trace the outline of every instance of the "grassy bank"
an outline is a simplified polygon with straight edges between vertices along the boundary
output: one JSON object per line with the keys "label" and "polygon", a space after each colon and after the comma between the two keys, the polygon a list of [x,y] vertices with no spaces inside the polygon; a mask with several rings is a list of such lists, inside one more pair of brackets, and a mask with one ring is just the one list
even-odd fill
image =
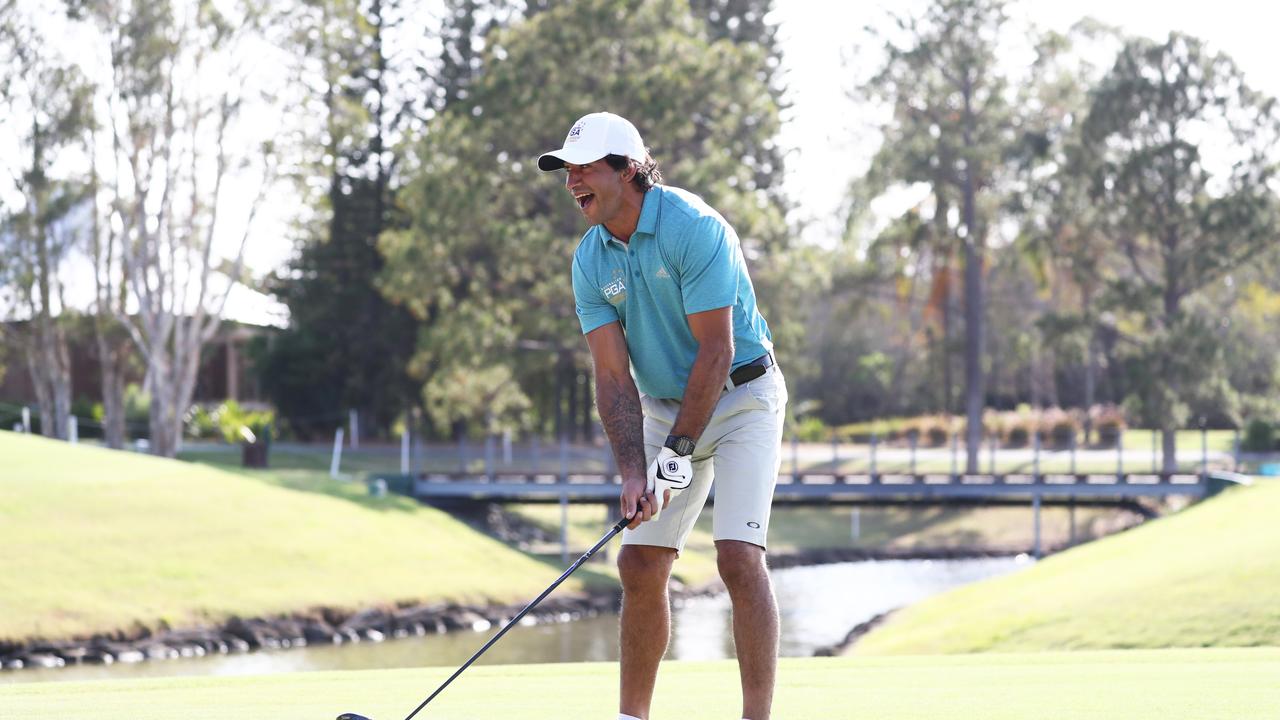
{"label": "grassy bank", "polygon": [[857,653],[950,653],[1057,649],[1280,645],[1280,524],[1280,483],[1268,482],[1237,489],[1162,520],[1052,557],[1023,572],[964,587],[907,608],[854,647]]}
{"label": "grassy bank", "polygon": [[[1280,703],[1280,687],[1274,680],[1280,650],[1184,650],[890,658],[823,658],[782,660],[773,716],[783,718],[842,720],[873,718],[880,720],[1016,720],[1050,717],[1060,720],[1165,720],[1176,717],[1203,720],[1269,720]],[[293,674],[272,676],[14,685],[0,686],[0,706],[14,717],[26,719],[88,717],[104,720],[267,718],[274,720],[328,720],[345,711],[360,712],[378,720],[403,717],[452,671],[452,667],[408,670]],[[471,669],[426,709],[422,715],[455,720],[605,718],[616,712],[616,665],[611,663],[526,666],[479,666]],[[661,670],[652,717],[718,720],[739,717],[737,668],[732,661],[666,663]]]}
{"label": "grassy bank", "polygon": [[[403,600],[514,601],[535,596],[562,569],[514,551],[442,513],[403,498],[371,499],[361,485],[332,482],[306,471],[273,471],[249,476],[205,466],[0,432],[0,548],[0,638],[65,637],[162,622],[177,626],[248,615],[290,612],[317,606],[351,608]],[[588,567],[566,583],[569,590],[587,581],[610,582]]]}

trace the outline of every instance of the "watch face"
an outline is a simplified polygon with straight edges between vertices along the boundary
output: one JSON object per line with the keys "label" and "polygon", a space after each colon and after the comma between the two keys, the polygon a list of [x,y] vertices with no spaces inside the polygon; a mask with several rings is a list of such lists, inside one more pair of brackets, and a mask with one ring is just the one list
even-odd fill
{"label": "watch face", "polygon": [[690,455],[694,452],[695,444],[693,440],[684,436],[673,436],[668,438],[666,445],[679,455],[686,456]]}

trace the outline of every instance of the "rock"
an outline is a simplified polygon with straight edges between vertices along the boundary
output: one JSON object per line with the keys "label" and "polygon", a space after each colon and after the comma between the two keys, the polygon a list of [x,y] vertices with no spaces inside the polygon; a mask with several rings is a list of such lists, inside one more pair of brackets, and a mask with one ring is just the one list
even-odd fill
{"label": "rock", "polygon": [[25,666],[29,668],[56,668],[65,667],[67,663],[66,660],[59,656],[51,653],[30,653],[24,655],[21,659]]}
{"label": "rock", "polygon": [[122,663],[129,664],[141,662],[146,659],[146,655],[139,650],[131,649],[120,651],[115,656],[116,661]]}
{"label": "rock", "polygon": [[340,627],[349,628],[359,631],[370,629],[384,631],[392,625],[392,617],[383,610],[373,609],[359,612],[346,620]]}
{"label": "rock", "polygon": [[112,665],[116,660],[115,656],[110,653],[99,651],[91,651],[84,657],[84,662],[88,664],[101,665]]}
{"label": "rock", "polygon": [[306,624],[303,628],[303,636],[308,643],[313,644],[337,644],[342,642],[344,638],[340,635],[330,626],[321,620],[317,620]]}
{"label": "rock", "polygon": [[247,653],[252,649],[248,642],[241,638],[233,635],[228,635],[223,638],[228,648],[228,652],[241,653]]}
{"label": "rock", "polygon": [[180,657],[180,653],[175,649],[161,643],[151,643],[140,648],[140,650],[149,660],[160,660],[175,659]]}
{"label": "rock", "polygon": [[264,648],[275,649],[280,647],[280,637],[271,625],[261,620],[249,620],[238,618],[234,618],[224,626],[224,633],[237,638],[247,643],[250,649]]}

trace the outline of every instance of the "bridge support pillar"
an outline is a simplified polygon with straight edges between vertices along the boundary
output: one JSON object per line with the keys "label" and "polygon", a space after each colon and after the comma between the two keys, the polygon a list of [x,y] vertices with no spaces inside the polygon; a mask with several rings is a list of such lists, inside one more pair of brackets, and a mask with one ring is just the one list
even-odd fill
{"label": "bridge support pillar", "polygon": [[567,492],[562,492],[559,499],[561,524],[560,531],[561,560],[562,564],[568,563],[568,540],[567,536],[568,532],[568,496]]}
{"label": "bridge support pillar", "polygon": [[1041,534],[1041,507],[1042,503],[1040,494],[1036,493],[1033,497],[1033,555],[1037,560],[1042,557]]}

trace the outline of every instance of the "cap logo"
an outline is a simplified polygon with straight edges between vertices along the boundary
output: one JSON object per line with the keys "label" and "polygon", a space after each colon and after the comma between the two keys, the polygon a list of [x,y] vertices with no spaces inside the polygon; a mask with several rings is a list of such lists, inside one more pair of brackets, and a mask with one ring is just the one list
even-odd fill
{"label": "cap logo", "polygon": [[568,134],[566,141],[566,143],[579,140],[580,138],[584,123],[580,122],[572,127]]}

